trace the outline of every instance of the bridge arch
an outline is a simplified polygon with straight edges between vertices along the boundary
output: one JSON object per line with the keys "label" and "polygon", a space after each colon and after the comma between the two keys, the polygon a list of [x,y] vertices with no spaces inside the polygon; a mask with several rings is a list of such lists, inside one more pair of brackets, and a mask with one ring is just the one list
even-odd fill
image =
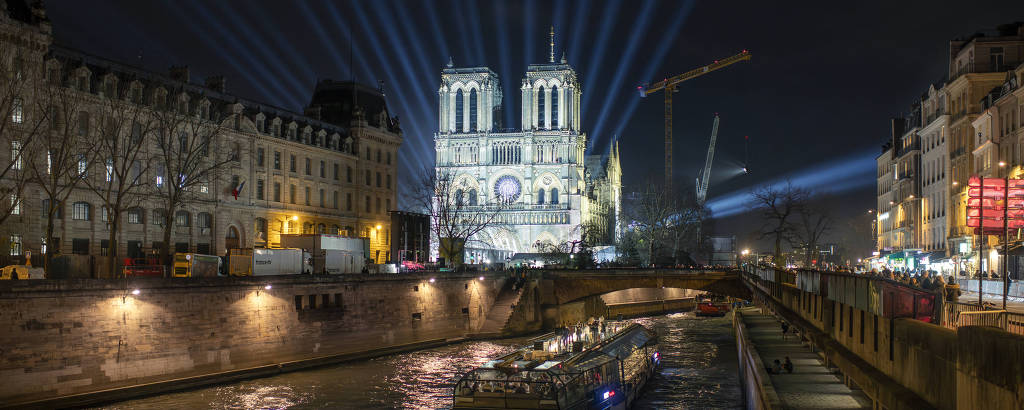
{"label": "bridge arch", "polygon": [[563,304],[622,290],[640,288],[675,288],[705,291],[746,299],[751,297],[750,289],[743,283],[738,271],[726,270],[689,270],[667,269],[611,269],[607,270],[583,271],[553,271],[544,273],[544,282],[550,286],[556,304]]}

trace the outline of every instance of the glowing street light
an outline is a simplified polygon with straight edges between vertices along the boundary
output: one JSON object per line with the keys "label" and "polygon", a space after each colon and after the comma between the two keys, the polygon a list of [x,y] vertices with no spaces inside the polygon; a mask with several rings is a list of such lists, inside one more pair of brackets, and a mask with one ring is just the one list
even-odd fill
{"label": "glowing street light", "polygon": [[483,281],[485,279],[484,276],[480,276],[478,279],[481,281]]}
{"label": "glowing street light", "polygon": [[139,289],[134,289],[131,293],[134,295],[139,295],[141,293]]}
{"label": "glowing street light", "polygon": [[743,249],[741,253],[741,254],[745,256],[749,254],[749,249]]}
{"label": "glowing street light", "polygon": [[291,218],[292,221],[296,221],[298,220],[298,216],[297,215],[293,215]]}
{"label": "glowing street light", "polygon": [[376,230],[380,230],[382,229],[382,225],[381,224],[377,224],[375,227]]}
{"label": "glowing street light", "polygon": [[267,284],[264,288],[265,290],[269,290],[273,288],[272,287],[270,284]]}
{"label": "glowing street light", "polygon": [[430,278],[429,281],[430,283],[434,283],[435,282],[435,278]]}
{"label": "glowing street light", "polygon": [[1006,162],[1004,161],[999,161],[998,164],[999,167],[1004,167],[1006,166]]}

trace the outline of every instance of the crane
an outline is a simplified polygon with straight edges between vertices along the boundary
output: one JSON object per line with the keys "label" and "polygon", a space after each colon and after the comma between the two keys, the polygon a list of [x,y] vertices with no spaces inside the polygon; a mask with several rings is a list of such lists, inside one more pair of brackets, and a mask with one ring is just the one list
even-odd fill
{"label": "crane", "polygon": [[638,90],[642,98],[659,91],[664,91],[665,97],[664,115],[665,119],[665,180],[667,187],[672,185],[672,154],[673,150],[672,123],[672,93],[676,91],[676,87],[683,82],[742,61],[751,60],[751,55],[748,50],[744,50],[740,53],[721,60],[716,60],[711,64],[705,65],[676,76],[651,84],[638,86]]}
{"label": "crane", "polygon": [[719,117],[716,112],[714,119],[712,132],[709,146],[707,154],[705,166],[701,175],[697,178],[696,185],[696,190],[697,200],[699,204],[704,204],[706,198],[713,159],[715,146],[719,125]]}

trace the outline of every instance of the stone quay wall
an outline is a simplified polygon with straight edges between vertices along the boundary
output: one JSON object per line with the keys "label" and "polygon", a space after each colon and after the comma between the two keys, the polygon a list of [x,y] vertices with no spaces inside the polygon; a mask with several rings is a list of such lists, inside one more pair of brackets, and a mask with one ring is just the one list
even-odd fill
{"label": "stone quay wall", "polygon": [[[507,279],[504,274],[485,273],[469,275],[438,275],[432,283],[430,274],[408,275],[275,276],[235,278],[154,278],[123,280],[81,279],[2,281],[0,290],[0,406],[25,404],[64,397],[87,396],[99,392],[275,365],[279,368],[289,363],[426,342],[458,338],[480,327]],[[91,403],[89,399],[62,403]]]}
{"label": "stone quay wall", "polygon": [[936,408],[953,410],[972,409],[1024,409],[1024,337],[995,328],[980,326],[964,326],[955,330],[908,318],[890,318],[832,299],[844,296],[840,288],[830,288],[832,298],[804,291],[788,283],[756,281],[748,282],[755,291],[754,300],[798,328],[821,352],[827,364],[841,369],[848,385],[859,387],[881,408],[896,409]]}

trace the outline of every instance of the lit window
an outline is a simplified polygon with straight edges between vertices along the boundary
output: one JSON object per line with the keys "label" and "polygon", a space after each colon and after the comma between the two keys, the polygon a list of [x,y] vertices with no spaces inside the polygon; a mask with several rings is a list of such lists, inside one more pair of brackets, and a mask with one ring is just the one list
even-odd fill
{"label": "lit window", "polygon": [[11,118],[12,122],[16,124],[20,124],[24,122],[23,113],[23,101],[20,97],[16,97],[12,100],[11,111]]}
{"label": "lit window", "polygon": [[22,251],[22,235],[10,235],[10,256],[16,256],[21,255]]}
{"label": "lit window", "polygon": [[206,194],[209,192],[209,188],[208,184],[204,183],[201,183],[199,187],[200,193]]}
{"label": "lit window", "polygon": [[22,144],[18,141],[11,141],[11,157],[14,163],[13,169],[20,170],[22,169],[23,163],[21,155],[22,149]]}
{"label": "lit window", "polygon": [[106,182],[111,182],[113,179],[114,168],[113,161],[112,159],[107,159],[106,164],[106,169],[105,178]]}
{"label": "lit window", "polygon": [[14,215],[20,215],[21,213],[21,202],[19,198],[15,195],[10,196],[11,206],[11,214]]}
{"label": "lit window", "polygon": [[84,154],[78,154],[78,161],[77,170],[80,178],[85,178],[87,175],[87,162],[86,158]]}
{"label": "lit window", "polygon": [[90,220],[90,204],[85,202],[77,202],[73,204],[73,220]]}
{"label": "lit window", "polygon": [[127,220],[129,224],[141,224],[143,217],[143,212],[141,208],[135,208],[128,210]]}

